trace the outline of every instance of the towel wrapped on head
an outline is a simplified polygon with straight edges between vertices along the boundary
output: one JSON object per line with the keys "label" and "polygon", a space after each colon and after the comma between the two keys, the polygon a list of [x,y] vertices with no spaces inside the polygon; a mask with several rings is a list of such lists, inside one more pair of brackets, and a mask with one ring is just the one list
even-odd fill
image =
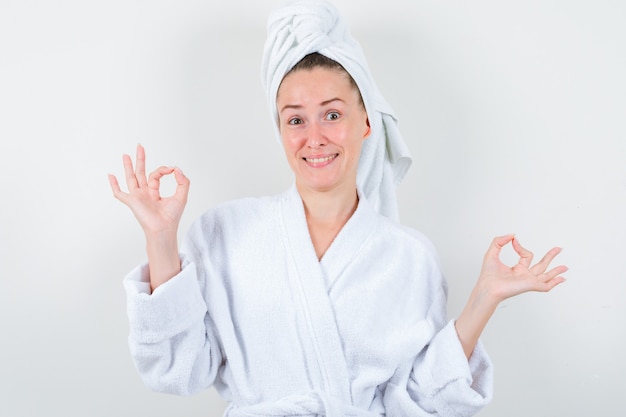
{"label": "towel wrapped on head", "polygon": [[358,43],[350,34],[346,24],[334,6],[325,0],[294,0],[270,13],[267,26],[268,36],[265,44],[261,72],[263,85],[266,92],[269,108],[279,137],[276,100],[278,89],[284,77],[302,58],[311,53],[317,52],[341,64],[354,80],[359,88],[368,116],[371,128],[371,133],[368,139],[364,141],[357,173],[357,186],[371,204],[382,214],[394,219],[398,219],[398,212],[395,187],[403,178],[411,165],[410,153],[397,128],[397,120],[391,108],[379,91],[369,70],[363,51]]}

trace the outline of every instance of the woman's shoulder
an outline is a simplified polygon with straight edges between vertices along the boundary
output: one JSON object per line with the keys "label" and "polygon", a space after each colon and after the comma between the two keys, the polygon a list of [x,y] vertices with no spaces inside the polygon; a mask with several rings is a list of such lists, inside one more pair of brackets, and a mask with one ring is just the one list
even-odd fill
{"label": "woman's shoulder", "polygon": [[240,243],[253,236],[266,236],[271,234],[272,230],[276,230],[278,207],[280,195],[273,196],[249,197],[235,199],[222,202],[207,210],[193,221],[183,241],[183,251],[197,251],[204,252],[209,246],[214,251]]}
{"label": "woman's shoulder", "polygon": [[432,241],[421,231],[392,219],[381,215],[373,233],[372,238],[368,240],[368,253],[375,254],[378,262],[384,262],[391,274],[397,277],[404,277],[407,288],[414,288],[419,287],[421,291],[413,291],[412,294],[432,294],[442,289],[446,291],[447,285],[444,278],[438,253]]}
{"label": "woman's shoulder", "polygon": [[220,203],[204,212],[195,222],[194,226],[204,228],[209,227],[234,225],[249,224],[250,222],[271,220],[269,215],[276,213],[281,198],[281,194],[276,195],[255,197],[246,197],[230,200]]}
{"label": "woman's shoulder", "polygon": [[399,221],[391,219],[380,214],[381,219],[379,223],[382,230],[389,239],[406,244],[418,246],[429,252],[436,253],[436,249],[432,241],[423,233],[417,229],[404,224]]}

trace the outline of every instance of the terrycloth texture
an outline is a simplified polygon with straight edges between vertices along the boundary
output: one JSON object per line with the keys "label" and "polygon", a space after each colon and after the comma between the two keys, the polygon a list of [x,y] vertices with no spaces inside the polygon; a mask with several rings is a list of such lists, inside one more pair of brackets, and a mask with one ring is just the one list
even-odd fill
{"label": "terrycloth texture", "polygon": [[125,281],[128,297],[131,351],[138,370],[147,385],[155,390],[188,395],[214,384],[223,397],[232,403],[225,415],[231,417],[301,416],[353,417],[448,416],[473,416],[492,396],[492,366],[479,343],[468,365],[452,322],[446,318],[446,288],[433,247],[421,234],[376,213],[362,194],[357,209],[319,262],[308,232],[303,204],[294,186],[279,196],[229,202],[209,211],[195,222],[181,250],[183,271],[149,295],[148,268],[141,266],[131,272]]}
{"label": "terrycloth texture", "polygon": [[261,72],[268,103],[278,136],[278,113],[276,103],[277,91],[286,73],[307,54],[317,52],[340,63],[354,79],[362,95],[371,126],[371,135],[363,144],[357,175],[357,184],[377,211],[391,218],[398,219],[398,212],[395,187],[403,179],[411,164],[410,153],[397,128],[397,120],[391,108],[379,91],[369,70],[365,57],[359,44],[350,34],[345,23],[334,6],[324,0],[300,0],[290,2],[285,6],[276,10],[270,15],[267,26],[268,34],[264,49]]}

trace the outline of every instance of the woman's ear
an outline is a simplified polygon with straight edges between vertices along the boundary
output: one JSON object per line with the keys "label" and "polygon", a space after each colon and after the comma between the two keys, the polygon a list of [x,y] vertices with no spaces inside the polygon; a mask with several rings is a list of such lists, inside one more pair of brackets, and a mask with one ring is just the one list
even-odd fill
{"label": "woman's ear", "polygon": [[369,136],[371,132],[371,128],[369,120],[369,118],[366,118],[366,123],[367,127],[364,134],[363,138],[365,139]]}

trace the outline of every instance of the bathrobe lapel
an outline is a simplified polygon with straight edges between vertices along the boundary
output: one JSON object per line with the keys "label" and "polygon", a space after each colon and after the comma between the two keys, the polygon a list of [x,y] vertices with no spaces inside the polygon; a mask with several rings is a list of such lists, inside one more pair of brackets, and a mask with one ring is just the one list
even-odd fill
{"label": "bathrobe lapel", "polygon": [[317,381],[316,385],[344,404],[352,404],[349,376],[341,338],[339,334],[332,294],[333,287],[345,269],[359,254],[362,248],[376,227],[379,217],[359,193],[360,203],[355,212],[337,236],[320,261],[318,261],[308,229],[302,201],[294,185],[286,194],[282,204],[283,234],[286,238],[287,252],[289,256],[290,283],[294,296],[298,298],[298,304],[308,331],[309,346],[304,346],[306,356],[311,362],[308,367],[311,371],[311,378]]}
{"label": "bathrobe lapel", "polygon": [[[297,304],[306,323],[309,345],[303,347],[311,364],[308,368],[319,370],[311,375],[315,385],[344,404],[352,404],[347,365],[336,321],[335,311],[329,291],[335,277],[333,274],[342,269],[340,259],[344,254],[348,260],[354,256],[347,248],[347,241],[336,247],[334,242],[326,253],[330,259],[328,267],[323,266],[318,260],[308,230],[302,201],[294,185],[286,194],[282,201],[283,233],[286,239],[290,279],[294,296],[298,297]],[[346,250],[345,253],[332,253]]]}
{"label": "bathrobe lapel", "polygon": [[344,271],[351,263],[357,259],[363,247],[368,241],[370,237],[375,230],[380,219],[380,215],[374,211],[365,199],[366,198],[359,192],[359,204],[356,211],[345,225],[332,243],[320,262],[322,269],[327,280],[326,284],[328,292],[332,296],[334,286],[341,277]]}

